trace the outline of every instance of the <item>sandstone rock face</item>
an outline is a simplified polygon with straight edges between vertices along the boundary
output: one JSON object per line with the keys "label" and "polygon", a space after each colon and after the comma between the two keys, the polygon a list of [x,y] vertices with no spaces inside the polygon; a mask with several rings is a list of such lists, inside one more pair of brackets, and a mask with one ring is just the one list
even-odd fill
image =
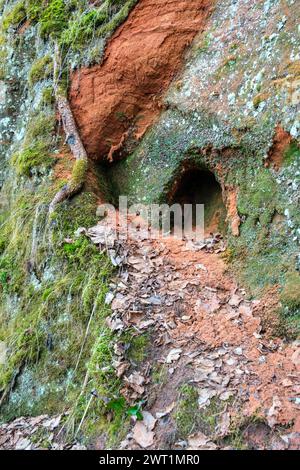
{"label": "sandstone rock face", "polygon": [[180,68],[184,51],[196,34],[203,29],[211,8],[212,1],[207,0],[141,0],[134,9],[125,23],[117,31],[110,41],[102,64],[88,69],[82,69],[76,72],[73,77],[70,95],[72,108],[76,118],[83,141],[91,158],[100,159],[108,155],[111,160],[114,153],[120,150],[127,137],[129,128],[134,125],[134,138],[140,138],[160,113],[160,96],[166,89]]}

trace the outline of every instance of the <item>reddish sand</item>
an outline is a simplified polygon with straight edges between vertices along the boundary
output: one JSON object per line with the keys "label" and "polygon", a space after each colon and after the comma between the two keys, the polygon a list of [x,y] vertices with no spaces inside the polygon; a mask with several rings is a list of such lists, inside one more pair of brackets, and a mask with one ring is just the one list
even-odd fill
{"label": "reddish sand", "polygon": [[160,97],[180,69],[185,49],[190,44],[197,33],[203,30],[214,0],[140,0],[125,22],[116,32],[108,43],[103,63],[95,66],[77,71],[73,75],[70,93],[70,102],[84,143],[91,158],[96,159],[107,158],[111,160],[120,154],[127,137],[139,139],[160,113]]}
{"label": "reddish sand", "polygon": [[282,164],[284,153],[290,143],[291,143],[292,139],[291,135],[287,132],[278,124],[275,129],[275,133],[272,146],[269,151],[267,160],[266,161],[266,166],[269,167],[271,163],[275,170],[279,170]]}

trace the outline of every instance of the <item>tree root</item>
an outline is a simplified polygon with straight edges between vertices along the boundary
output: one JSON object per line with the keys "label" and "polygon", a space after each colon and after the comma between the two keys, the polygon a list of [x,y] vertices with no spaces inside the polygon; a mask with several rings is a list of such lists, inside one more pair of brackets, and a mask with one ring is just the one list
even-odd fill
{"label": "tree root", "polygon": [[[88,158],[87,153],[79,135],[73,114],[67,98],[59,90],[57,83],[54,87],[57,107],[62,123],[66,138],[66,142],[69,146],[72,153],[76,161],[73,168],[70,181],[57,192],[50,204],[49,209],[49,215],[55,210],[56,205],[71,197],[80,191],[85,181],[86,172],[88,167]],[[59,58],[59,51],[57,45],[54,58],[54,82],[57,75],[58,66],[60,61]]]}
{"label": "tree root", "polygon": [[62,120],[63,128],[66,136],[66,140],[76,161],[73,168],[70,182],[57,192],[50,204],[49,209],[49,215],[55,210],[56,205],[71,197],[80,191],[84,183],[88,164],[88,160],[86,151],[83,145],[77,130],[74,118],[67,98],[58,95],[57,100],[57,107]]}

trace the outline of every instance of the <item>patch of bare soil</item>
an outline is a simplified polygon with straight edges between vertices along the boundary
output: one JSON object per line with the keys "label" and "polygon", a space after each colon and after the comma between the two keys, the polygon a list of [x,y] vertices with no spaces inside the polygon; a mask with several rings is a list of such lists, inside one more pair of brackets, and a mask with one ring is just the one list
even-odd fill
{"label": "patch of bare soil", "polygon": [[[210,0],[140,0],[125,22],[116,32],[108,44],[103,63],[89,68],[78,70],[73,74],[70,95],[70,103],[84,144],[90,157],[96,159],[107,157],[111,160],[120,153],[124,144],[129,136],[138,139],[142,136],[160,113],[160,98],[181,66],[183,53],[198,32],[203,29],[213,4]],[[129,128],[134,131],[129,133]]]}

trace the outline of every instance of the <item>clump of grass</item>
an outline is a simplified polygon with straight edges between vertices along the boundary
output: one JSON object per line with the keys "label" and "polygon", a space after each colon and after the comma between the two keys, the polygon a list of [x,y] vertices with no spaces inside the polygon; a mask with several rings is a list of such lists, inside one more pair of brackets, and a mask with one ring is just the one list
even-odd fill
{"label": "clump of grass", "polygon": [[97,9],[90,10],[83,12],[79,10],[77,14],[75,13],[68,25],[62,32],[60,39],[60,43],[63,48],[70,48],[75,51],[81,51],[89,41],[95,38],[105,38],[111,34],[127,17],[132,8],[137,2],[137,0],[107,0]]}
{"label": "clump of grass", "polygon": [[69,26],[63,32],[61,37],[61,41],[64,46],[68,47],[72,47],[73,50],[80,50],[87,40],[88,40],[94,36],[96,31],[104,22],[108,20],[109,14],[107,9],[100,9],[98,10],[91,10],[84,13],[78,14],[78,18],[70,22]]}

